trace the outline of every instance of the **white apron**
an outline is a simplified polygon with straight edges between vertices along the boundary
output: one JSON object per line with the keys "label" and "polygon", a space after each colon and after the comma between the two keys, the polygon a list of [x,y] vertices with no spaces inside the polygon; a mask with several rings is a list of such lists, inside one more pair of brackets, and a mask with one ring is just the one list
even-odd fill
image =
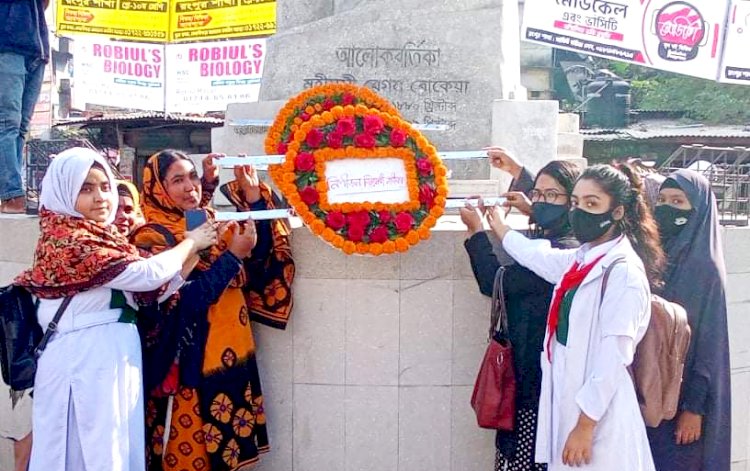
{"label": "white apron", "polygon": [[[557,284],[575,261],[588,263],[600,255],[605,255],[579,286],[570,308],[567,344],[563,345],[554,340],[550,343],[551,363],[546,348],[541,355],[542,377],[535,461],[548,464],[549,471],[576,469],[606,471],[650,471],[655,470],[634,387],[626,368],[631,362],[638,341],[643,337],[650,318],[650,291],[641,261],[625,237],[594,248],[585,245],[577,250],[559,250],[550,248],[548,241],[527,239],[517,232],[511,232],[504,239],[503,246],[513,258],[552,283]],[[582,411],[596,421],[591,463],[581,468],[568,467],[562,463],[562,454],[568,436],[575,426]],[[604,299],[600,300],[603,274],[607,266],[620,257],[627,263],[617,265],[610,275]]]}

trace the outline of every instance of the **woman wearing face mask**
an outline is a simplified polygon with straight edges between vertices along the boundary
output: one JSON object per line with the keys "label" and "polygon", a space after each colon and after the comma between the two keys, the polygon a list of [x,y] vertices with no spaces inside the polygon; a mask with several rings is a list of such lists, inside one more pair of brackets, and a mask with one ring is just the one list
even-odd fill
{"label": "woman wearing face mask", "polygon": [[[632,361],[636,345],[644,335],[650,319],[650,284],[658,284],[664,258],[659,243],[656,227],[644,202],[636,176],[624,174],[610,166],[600,165],[586,169],[579,178],[572,193],[570,221],[574,234],[583,245],[577,250],[556,250],[544,239],[531,240],[506,226],[503,209],[496,207],[488,212],[488,221],[508,253],[517,261],[556,286],[548,318],[547,332],[541,357],[542,377],[536,447],[536,462],[546,462],[551,471],[580,467],[593,470],[651,471],[654,467],[634,386],[627,370]],[[605,291],[603,287],[604,272],[617,261],[622,261],[612,267]]]}
{"label": "woman wearing face mask", "polygon": [[35,380],[33,411],[33,442],[30,466],[31,471],[61,470],[66,471],[93,470],[142,471],[145,467],[144,456],[143,398],[141,376],[141,352],[131,294],[152,291],[170,281],[166,296],[180,285],[178,275],[186,259],[217,241],[214,228],[207,224],[187,234],[184,240],[173,249],[155,257],[142,260],[137,251],[113,225],[118,202],[114,178],[105,160],[91,149],[73,148],[59,154],[51,163],[42,183],[40,220],[41,234],[37,245],[33,267],[19,276],[15,283],[25,287],[40,299],[37,315],[40,326],[45,330],[60,306],[68,303],[46,348],[39,359]]}
{"label": "woman wearing face mask", "polygon": [[[545,464],[535,463],[534,452],[541,374],[539,355],[542,350],[547,317],[553,286],[520,264],[513,264],[505,267],[502,279],[504,299],[507,308],[510,339],[514,348],[514,368],[517,384],[515,431],[498,431],[496,438],[496,460],[495,469],[500,471],[545,470]],[[568,213],[570,206],[570,194],[580,171],[573,163],[564,161],[552,161],[543,168],[533,182],[531,193],[531,210],[535,228],[532,232],[533,237],[549,240],[552,247],[559,248],[574,248],[578,246],[568,222]],[[470,259],[472,268],[481,292],[487,296],[491,296],[496,275],[500,265],[487,234],[483,231],[481,212],[468,206],[461,209],[462,220],[468,229],[468,237],[464,244]],[[519,194],[515,201],[523,201]]]}
{"label": "woman wearing face mask", "polygon": [[690,170],[677,170],[662,184],[655,212],[668,262],[662,296],[681,305],[686,309],[692,334],[690,347],[686,359],[678,414],[674,420],[662,422],[659,427],[647,429],[657,471],[726,471],[730,470],[731,417],[730,374],[725,281],[726,276],[716,201],[709,182],[704,176]]}

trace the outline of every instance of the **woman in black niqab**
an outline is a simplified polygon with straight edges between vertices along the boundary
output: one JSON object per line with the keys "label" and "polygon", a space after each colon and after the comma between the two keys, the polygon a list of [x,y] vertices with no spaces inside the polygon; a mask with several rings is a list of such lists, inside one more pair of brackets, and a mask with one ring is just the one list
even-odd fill
{"label": "woman in black niqab", "polygon": [[[664,281],[663,298],[681,305],[686,309],[692,333],[691,342],[685,365],[679,410],[674,420],[662,422],[658,428],[648,428],[648,434],[657,471],[730,471],[731,420],[729,347],[725,287],[726,275],[716,200],[708,180],[698,173],[685,169],[674,172],[664,183],[655,215],[660,226],[669,263]],[[686,195],[692,207],[691,211],[678,211],[663,198],[666,188],[680,189]],[[695,423],[700,415],[700,434],[698,440],[685,439],[686,424]],[[689,444],[677,444],[689,440]]]}

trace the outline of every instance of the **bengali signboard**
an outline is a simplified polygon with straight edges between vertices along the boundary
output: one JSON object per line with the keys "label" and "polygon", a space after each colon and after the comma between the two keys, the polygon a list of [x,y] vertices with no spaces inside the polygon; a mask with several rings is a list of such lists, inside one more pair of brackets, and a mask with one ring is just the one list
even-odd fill
{"label": "bengali signboard", "polygon": [[272,0],[174,0],[171,7],[172,11],[170,17],[170,40],[174,42],[231,38],[269,35],[274,33],[276,29],[276,2]]}
{"label": "bengali signboard", "polygon": [[581,53],[618,60],[678,73],[716,80],[720,63],[728,9],[728,0],[691,0],[683,1],[661,0],[526,0],[522,39]]}
{"label": "bengali signboard", "polygon": [[168,41],[169,15],[169,0],[57,0],[56,23],[57,33],[61,35],[78,34],[94,34],[115,38],[153,42],[164,42]]}
{"label": "bengali signboard", "polygon": [[165,54],[163,45],[115,41],[95,38],[78,38],[75,42],[74,65],[75,80],[73,98],[74,108],[85,109],[85,104],[95,104],[142,110],[163,111],[165,99]]}
{"label": "bengali signboard", "polygon": [[79,34],[94,34],[120,39],[149,42],[180,42],[270,35],[276,32],[276,2],[272,0],[59,0],[57,4],[57,33],[62,35]]}
{"label": "bengali signboard", "polygon": [[258,100],[266,52],[266,39],[254,40],[250,39],[207,43],[173,44],[166,46],[168,67],[166,77],[167,83],[166,112],[200,112],[225,110],[229,103],[253,102]]}
{"label": "bengali signboard", "polygon": [[747,47],[750,46],[750,2],[746,1],[734,0],[731,5],[724,52],[724,56],[719,80],[723,82],[750,85],[750,54]]}

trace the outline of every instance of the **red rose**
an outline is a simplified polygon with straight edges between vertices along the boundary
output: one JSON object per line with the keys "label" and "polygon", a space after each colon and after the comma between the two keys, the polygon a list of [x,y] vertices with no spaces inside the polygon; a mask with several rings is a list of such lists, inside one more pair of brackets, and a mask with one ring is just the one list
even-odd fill
{"label": "red rose", "polygon": [[302,172],[309,172],[314,170],[315,166],[315,161],[312,153],[302,152],[296,156],[295,161],[295,170]]}
{"label": "red rose", "polygon": [[384,125],[383,121],[379,116],[375,115],[368,115],[364,117],[363,123],[364,131],[369,134],[373,135],[377,135],[384,129]]}
{"label": "red rose", "polygon": [[432,164],[426,159],[418,159],[416,162],[416,166],[418,171],[421,176],[427,176],[431,174],[433,170]]}
{"label": "red rose", "polygon": [[304,112],[299,115],[299,116],[303,121],[307,121],[310,119],[310,115],[305,112]]}
{"label": "red rose", "polygon": [[425,204],[428,208],[432,208],[434,204],[434,200],[436,196],[436,191],[431,187],[427,185],[424,185],[419,188],[419,199],[420,203]]}
{"label": "red rose", "polygon": [[354,144],[358,147],[371,149],[375,147],[376,143],[374,136],[367,134],[357,134],[354,139]]}
{"label": "red rose", "polygon": [[329,98],[327,98],[322,104],[322,109],[323,107],[324,111],[327,111],[331,110],[334,106],[336,106],[335,102]]}
{"label": "red rose", "polygon": [[381,223],[386,224],[391,221],[392,217],[391,213],[388,211],[380,211],[378,215],[381,222]]}
{"label": "red rose", "polygon": [[318,148],[322,143],[325,137],[325,135],[318,129],[311,129],[308,133],[306,137],[305,142],[309,148]]}
{"label": "red rose", "polygon": [[278,154],[286,154],[288,147],[286,143],[282,142],[280,142],[277,147],[277,150]]}
{"label": "red rose", "polygon": [[364,236],[365,228],[361,226],[350,226],[347,231],[348,239],[353,242],[360,242]]}
{"label": "red rose", "polygon": [[327,226],[334,230],[338,230],[344,227],[346,223],[346,218],[343,213],[337,211],[330,212],[326,215],[326,219],[325,221]]}
{"label": "red rose", "polygon": [[342,104],[343,106],[350,105],[354,104],[356,98],[353,94],[347,93],[345,93],[342,97]]}
{"label": "red rose", "polygon": [[371,232],[369,238],[370,242],[379,243],[383,243],[389,239],[389,234],[387,229],[383,224],[374,228]]}
{"label": "red rose", "polygon": [[350,227],[360,227],[364,229],[366,227],[370,224],[371,220],[369,212],[365,211],[360,211],[356,212],[347,214],[347,222]]}
{"label": "red rose", "polygon": [[343,145],[343,135],[337,131],[333,131],[326,136],[326,140],[328,147],[335,149],[341,148]]}
{"label": "red rose", "polygon": [[317,191],[314,187],[310,186],[305,186],[299,193],[301,199],[306,205],[310,206],[318,203],[319,199],[319,195]]}
{"label": "red rose", "polygon": [[414,218],[410,213],[406,212],[401,212],[395,216],[395,221],[396,229],[400,234],[404,234],[411,230],[414,223]]}
{"label": "red rose", "polygon": [[337,125],[335,132],[339,133],[343,136],[353,136],[356,132],[356,124],[353,117],[343,117],[338,120]]}
{"label": "red rose", "polygon": [[390,134],[389,139],[390,137],[390,145],[394,147],[401,147],[405,145],[408,136],[405,132],[399,129],[393,129]]}

